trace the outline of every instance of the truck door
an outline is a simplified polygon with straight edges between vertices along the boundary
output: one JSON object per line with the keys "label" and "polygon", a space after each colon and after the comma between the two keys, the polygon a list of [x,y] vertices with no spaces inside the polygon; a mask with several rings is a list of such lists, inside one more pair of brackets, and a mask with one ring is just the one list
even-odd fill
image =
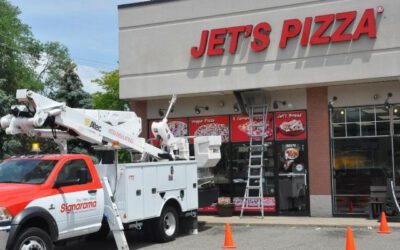
{"label": "truck door", "polygon": [[[85,161],[82,159],[77,159],[66,162],[60,171],[57,177],[56,183],[63,183],[65,184],[57,188],[59,194],[57,204],[60,206],[55,210],[60,223],[59,228],[60,238],[67,238],[95,232],[100,228],[104,210],[103,206],[104,202],[104,196],[102,187],[98,180],[94,180]],[[76,179],[80,179],[78,184],[76,183]],[[71,186],[67,184],[71,182]]]}

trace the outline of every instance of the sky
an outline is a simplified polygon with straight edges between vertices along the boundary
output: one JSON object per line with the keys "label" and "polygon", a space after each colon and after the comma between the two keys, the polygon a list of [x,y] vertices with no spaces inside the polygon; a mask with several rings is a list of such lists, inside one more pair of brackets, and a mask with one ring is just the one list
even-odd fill
{"label": "sky", "polygon": [[68,48],[72,58],[78,66],[78,73],[84,85],[84,89],[91,93],[102,90],[96,85],[90,81],[97,78],[101,75],[101,71],[110,71],[118,68],[118,18],[117,5],[122,4],[137,2],[146,0],[40,0],[8,0],[14,5],[19,7],[21,11],[20,19],[26,24],[30,26],[35,38],[43,42],[50,41],[57,41],[64,45]]}

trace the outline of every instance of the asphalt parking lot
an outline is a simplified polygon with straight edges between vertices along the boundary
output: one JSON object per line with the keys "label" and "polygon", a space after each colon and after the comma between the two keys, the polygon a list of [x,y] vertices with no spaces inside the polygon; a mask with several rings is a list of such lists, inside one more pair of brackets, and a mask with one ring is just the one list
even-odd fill
{"label": "asphalt parking lot", "polygon": [[[238,249],[294,249],[298,250],[345,249],[346,235],[346,228],[342,227],[316,227],[294,226],[272,226],[266,225],[258,226],[242,225],[232,226],[233,239]],[[224,242],[225,227],[222,225],[206,225],[204,224],[199,227],[200,230],[198,235],[181,235],[175,241],[161,244],[150,242],[143,233],[133,232],[129,232],[126,234],[131,249],[157,249],[161,250],[194,249],[221,249]],[[396,228],[392,229],[392,233],[385,235],[377,233],[377,228],[353,228],[355,243],[357,249],[368,250],[400,249],[400,229]],[[108,250],[117,249],[112,237],[111,236],[106,239],[99,241],[90,241],[82,240],[69,243],[67,246],[57,247],[56,250],[70,250],[74,249],[87,250],[96,250],[101,249]]]}

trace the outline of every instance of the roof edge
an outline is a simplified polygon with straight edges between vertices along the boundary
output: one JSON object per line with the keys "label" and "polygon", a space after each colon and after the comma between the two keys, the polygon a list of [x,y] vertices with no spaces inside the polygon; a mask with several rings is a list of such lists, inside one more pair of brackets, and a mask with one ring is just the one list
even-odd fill
{"label": "roof edge", "polygon": [[133,3],[128,4],[124,4],[118,5],[118,9],[132,8],[135,7],[146,6],[150,5],[159,4],[170,2],[181,1],[179,0],[151,0],[149,1],[145,1]]}

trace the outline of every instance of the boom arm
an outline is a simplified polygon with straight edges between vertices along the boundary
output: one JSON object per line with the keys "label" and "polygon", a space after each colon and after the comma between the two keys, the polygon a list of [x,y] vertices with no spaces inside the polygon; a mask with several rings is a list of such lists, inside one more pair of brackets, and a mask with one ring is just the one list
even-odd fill
{"label": "boom arm", "polygon": [[38,136],[47,138],[52,137],[55,139],[66,139],[70,137],[76,137],[93,144],[103,145],[105,143],[111,143],[118,142],[121,147],[133,150],[140,153],[148,154],[157,159],[161,159],[166,152],[147,143],[144,138],[138,137],[141,132],[141,119],[137,117],[134,112],[78,109],[68,107],[63,103],[58,102],[26,89],[17,90],[17,100],[24,105],[13,106],[9,115],[2,117],[0,121],[2,129],[5,129],[7,134],[25,134],[29,136]]}

